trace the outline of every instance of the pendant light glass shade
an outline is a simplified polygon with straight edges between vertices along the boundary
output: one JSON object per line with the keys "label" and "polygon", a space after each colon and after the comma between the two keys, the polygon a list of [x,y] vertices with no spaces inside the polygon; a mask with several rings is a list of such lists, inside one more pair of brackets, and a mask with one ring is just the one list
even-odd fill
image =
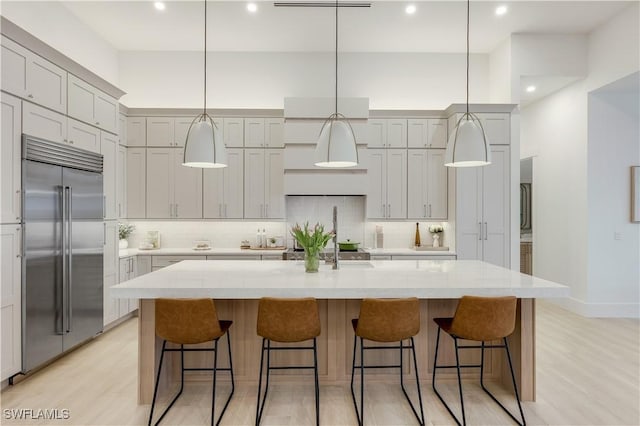
{"label": "pendant light glass shade", "polygon": [[473,113],[465,113],[460,119],[449,138],[445,153],[445,166],[452,167],[472,167],[483,166],[491,164],[491,153],[487,139],[482,125],[479,119]]}
{"label": "pendant light glass shade", "polygon": [[226,149],[219,130],[211,118],[208,114],[201,114],[194,119],[191,124],[188,132],[184,152],[182,166],[204,168],[220,168],[227,167],[227,160]]}
{"label": "pendant light glass shade", "polygon": [[227,167],[227,162],[226,147],[219,131],[212,118],[207,113],[206,95],[207,91],[207,59],[206,55],[207,49],[207,1],[204,1],[204,48],[203,52],[204,64],[204,103],[203,112],[194,118],[189,128],[186,139],[182,166],[198,168],[220,168]]}
{"label": "pendant light glass shade", "polygon": [[466,44],[466,111],[458,121],[449,138],[445,153],[445,166],[450,167],[472,167],[485,166],[491,164],[491,157],[490,146],[480,120],[473,114],[469,112],[469,32],[470,10],[470,0],[467,0]]}
{"label": "pendant light glass shade", "polygon": [[332,114],[325,122],[321,130],[315,151],[315,159],[314,164],[319,167],[336,168],[353,167],[358,165],[358,158],[355,138],[352,127],[342,114]]}
{"label": "pendant light glass shade", "polygon": [[342,114],[338,113],[338,17],[339,6],[338,0],[336,0],[335,5],[335,106],[334,113],[329,116],[322,127],[316,147],[314,164],[319,167],[334,168],[338,168],[353,167],[358,165],[358,159],[356,142],[353,130],[347,118]]}

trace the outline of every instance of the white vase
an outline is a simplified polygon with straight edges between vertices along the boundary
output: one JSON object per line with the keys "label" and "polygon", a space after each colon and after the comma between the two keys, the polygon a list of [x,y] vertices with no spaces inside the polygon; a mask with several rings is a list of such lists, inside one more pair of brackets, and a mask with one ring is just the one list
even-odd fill
{"label": "white vase", "polygon": [[120,239],[119,242],[119,249],[127,249],[129,245],[128,244],[128,240],[124,239]]}
{"label": "white vase", "polygon": [[440,247],[439,238],[439,234],[435,233],[431,236],[433,236],[433,247],[436,248]]}

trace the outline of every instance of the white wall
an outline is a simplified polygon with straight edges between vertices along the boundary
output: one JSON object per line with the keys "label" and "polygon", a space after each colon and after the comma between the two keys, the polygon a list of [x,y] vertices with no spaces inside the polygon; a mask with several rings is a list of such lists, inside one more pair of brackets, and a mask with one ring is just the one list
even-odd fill
{"label": "white wall", "polygon": [[118,86],[118,51],[105,41],[61,4],[54,1],[1,1],[0,6],[0,14],[44,42],[77,62],[114,85]]}
{"label": "white wall", "polygon": [[[533,208],[534,272],[537,276],[570,285],[572,298],[565,304],[574,311],[590,316],[638,316],[638,275],[631,270],[630,258],[635,252],[631,250],[620,256],[614,256],[636,242],[633,231],[616,218],[620,216],[619,206],[629,206],[629,192],[621,188],[607,191],[599,182],[619,181],[624,187],[622,173],[629,174],[625,161],[638,161],[638,154],[630,146],[622,150],[629,157],[623,161],[615,152],[607,152],[607,158],[614,163],[610,165],[600,163],[603,151],[611,148],[616,138],[633,139],[633,132],[621,130],[622,134],[605,137],[602,125],[597,122],[590,123],[590,109],[612,117],[616,107],[592,96],[589,103],[589,93],[594,89],[640,70],[638,29],[639,25],[639,6],[636,2],[589,35],[588,54],[588,77],[522,109],[521,158],[534,156],[534,193]],[[606,267],[592,267],[591,262],[599,262],[602,251],[592,246],[601,244],[612,251],[604,260]],[[629,129],[635,124],[622,117],[609,120],[605,127],[618,126]],[[623,235],[623,241],[613,241],[613,230],[619,230]],[[596,236],[592,235],[592,226],[600,229]],[[624,270],[621,276],[612,271],[617,268]],[[597,204],[603,196],[606,202],[602,205]],[[634,262],[637,269],[638,256],[636,251]],[[636,132],[634,141],[637,149],[638,137]]]}
{"label": "white wall", "polygon": [[495,48],[490,55],[490,77],[489,85],[490,91],[490,102],[495,103],[511,103],[511,94],[513,82],[511,59],[511,38],[508,38]]}
{"label": "white wall", "polygon": [[[597,315],[600,306],[614,304],[622,316],[638,316],[638,302],[640,298],[640,224],[630,222],[630,167],[640,164],[640,115],[637,104],[640,96],[638,79],[640,72],[626,78],[635,80],[635,88],[628,91],[608,91],[604,89],[589,95],[588,154],[588,230],[589,242],[588,265],[588,301]],[[635,100],[635,106],[629,102],[630,97]]]}
{"label": "white wall", "polygon": [[[444,109],[452,103],[465,101],[465,54],[413,53],[345,53],[340,55],[339,95],[343,97],[370,97],[370,109]],[[332,53],[290,53],[262,52],[234,53],[210,52],[208,56],[208,104],[213,108],[283,108],[283,97],[331,97],[334,93],[334,57]],[[203,77],[203,63],[202,52],[120,52],[120,87],[128,93],[120,101],[129,107],[197,107],[202,105]],[[482,55],[471,55],[470,102],[488,102],[488,87],[489,57]]]}

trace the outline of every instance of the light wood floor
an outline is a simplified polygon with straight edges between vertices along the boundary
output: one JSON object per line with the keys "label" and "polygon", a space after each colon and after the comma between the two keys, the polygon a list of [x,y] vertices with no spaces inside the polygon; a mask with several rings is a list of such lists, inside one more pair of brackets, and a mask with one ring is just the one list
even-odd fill
{"label": "light wood floor", "polygon": [[[528,425],[640,425],[640,328],[638,320],[618,319],[586,319],[565,311],[550,303],[538,302],[537,307],[537,402],[523,404]],[[146,425],[149,406],[136,406],[137,320],[132,319],[41,371],[2,392],[0,424],[39,425]],[[305,425],[314,423],[313,387],[309,384],[275,384],[271,387],[262,425]],[[410,425],[416,422],[400,390],[399,384],[369,383],[365,390],[365,423],[381,425]],[[182,396],[162,424],[204,425],[210,422],[210,382],[188,383]],[[347,386],[321,386],[321,423],[327,425],[352,425],[356,423],[349,391]],[[475,383],[464,384],[468,423],[487,425],[513,424]],[[256,390],[254,386],[239,384],[222,425],[250,425],[254,423]],[[5,409],[69,409],[69,420],[49,420],[16,421],[7,419]],[[446,425],[454,423],[433,393],[429,384],[423,383],[422,388],[427,425]],[[442,388],[449,401],[456,401],[455,383],[444,383]],[[497,393],[511,402],[506,390],[496,389]],[[220,408],[227,389],[223,386],[220,390]],[[408,382],[406,387],[414,397],[413,383]]]}

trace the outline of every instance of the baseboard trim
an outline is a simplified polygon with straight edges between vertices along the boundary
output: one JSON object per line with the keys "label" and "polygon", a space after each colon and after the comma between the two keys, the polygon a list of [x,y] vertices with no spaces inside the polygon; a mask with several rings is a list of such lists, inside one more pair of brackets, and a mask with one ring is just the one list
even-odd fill
{"label": "baseboard trim", "polygon": [[564,299],[554,299],[550,301],[566,309],[579,315],[590,318],[629,318],[640,319],[640,303],[589,303],[571,297]]}

